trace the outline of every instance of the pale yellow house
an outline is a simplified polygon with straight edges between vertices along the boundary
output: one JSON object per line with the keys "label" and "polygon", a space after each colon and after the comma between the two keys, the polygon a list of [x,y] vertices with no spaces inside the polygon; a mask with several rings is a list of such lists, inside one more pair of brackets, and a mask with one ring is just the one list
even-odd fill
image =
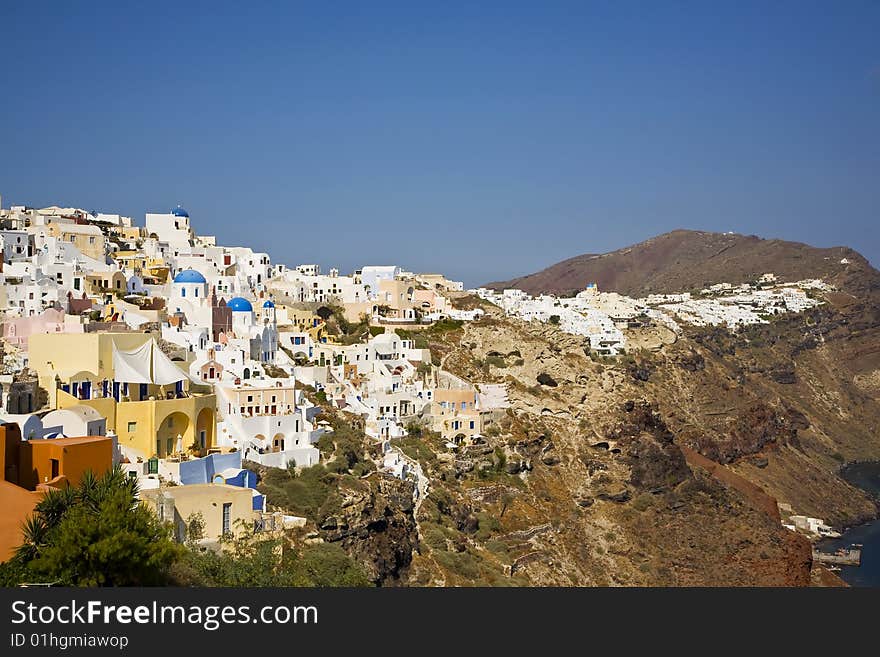
{"label": "pale yellow house", "polygon": [[292,385],[255,385],[250,381],[239,387],[229,387],[225,393],[228,415],[237,412],[244,417],[250,417],[258,415],[264,415],[271,416],[292,414],[296,408],[296,392]]}
{"label": "pale yellow house", "polygon": [[46,234],[74,245],[82,254],[99,261],[104,261],[106,245],[106,239],[100,229],[96,226],[89,224],[65,223],[51,220],[46,226]]}
{"label": "pale yellow house", "polygon": [[379,280],[379,290],[374,305],[379,306],[385,306],[389,309],[384,316],[390,319],[415,320],[415,309],[414,298],[415,288],[411,282],[399,280],[383,280]]}
{"label": "pale yellow house", "polygon": [[145,272],[148,268],[154,264],[153,259],[149,258],[143,253],[139,251],[132,251],[119,251],[115,253],[113,257],[115,261],[119,263],[126,269],[139,273]]}
{"label": "pale yellow house", "polygon": [[276,303],[275,309],[275,313],[279,326],[292,326],[301,332],[308,333],[315,342],[320,342],[320,338],[325,334],[325,325],[323,320],[314,310],[298,308],[293,306],[281,303]]}
{"label": "pale yellow house", "polygon": [[186,538],[187,523],[199,513],[204,523],[204,539],[216,540],[226,535],[241,536],[254,533],[254,524],[261,514],[253,509],[253,489],[223,484],[189,484],[191,485],[166,487],[141,491],[140,496],[143,504],[153,509],[161,521],[173,523],[176,540],[183,542]]}
{"label": "pale yellow house", "polygon": [[176,453],[191,451],[203,454],[214,445],[216,430],[216,399],[211,387],[191,380],[186,373],[163,354],[150,333],[122,333],[44,334],[32,336],[29,342],[29,366],[37,372],[41,386],[48,391],[49,405],[59,409],[81,404],[93,407],[107,419],[107,429],[117,433],[119,446],[130,449],[145,458],[155,455],[164,458]]}
{"label": "pale yellow house", "polygon": [[476,390],[472,388],[462,389],[438,389],[434,389],[434,398],[430,408],[431,426],[432,430],[441,434],[444,441],[459,444],[480,434],[482,430],[481,415],[477,406],[477,397]]}
{"label": "pale yellow house", "polygon": [[86,290],[89,295],[100,295],[110,293],[116,293],[125,294],[127,290],[127,279],[123,272],[116,270],[117,271],[97,272],[88,273],[85,278],[86,282]]}

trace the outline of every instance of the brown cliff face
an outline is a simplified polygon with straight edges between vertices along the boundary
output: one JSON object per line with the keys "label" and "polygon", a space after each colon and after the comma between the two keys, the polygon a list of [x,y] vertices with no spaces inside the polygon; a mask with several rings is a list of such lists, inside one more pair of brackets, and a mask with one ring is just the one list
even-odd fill
{"label": "brown cliff face", "polygon": [[[446,335],[444,368],[474,381],[507,382],[511,407],[487,429],[485,445],[453,453],[430,437],[420,440],[430,451],[421,464],[432,481],[432,490],[417,516],[422,539],[409,573],[409,583],[445,585],[806,585],[810,583],[811,555],[808,541],[781,527],[774,497],[735,471],[727,470],[771,440],[789,447],[788,436],[778,431],[777,422],[802,425],[771,404],[731,423],[730,444],[736,445],[725,468],[701,456],[690,465],[683,448],[696,426],[694,417],[683,423],[667,393],[669,370],[687,375],[715,368],[716,356],[693,343],[669,345],[675,349],[641,359],[593,362],[586,354],[582,340],[548,325],[516,322],[487,305],[488,317]],[[715,395],[726,383],[715,378],[713,391],[701,379],[702,395]],[[753,424],[763,437],[751,440],[748,429]],[[497,358],[515,352],[516,358]]]}
{"label": "brown cliff face", "polygon": [[409,565],[418,540],[413,515],[413,484],[384,475],[376,474],[356,482],[345,481],[337,488],[342,500],[340,509],[323,520],[319,527],[321,538],[326,542],[339,543],[348,554],[363,566],[372,580],[379,585],[395,584]]}

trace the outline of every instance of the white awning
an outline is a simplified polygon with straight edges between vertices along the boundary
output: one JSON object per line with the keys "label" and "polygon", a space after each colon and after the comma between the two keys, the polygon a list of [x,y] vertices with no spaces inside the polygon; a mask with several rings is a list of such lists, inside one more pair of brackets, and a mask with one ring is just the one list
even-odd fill
{"label": "white awning", "polygon": [[164,385],[178,382],[184,380],[187,376],[167,355],[163,353],[154,340],[152,341],[153,347],[152,361],[153,371],[153,382],[159,385]]}
{"label": "white awning", "polygon": [[114,380],[118,382],[135,383],[152,383],[158,385],[165,385],[184,380],[187,376],[185,372],[176,366],[160,349],[154,340],[152,339],[133,351],[120,351],[114,344],[113,355]]}
{"label": "white awning", "polygon": [[151,358],[153,339],[132,351],[124,351],[118,350],[114,342],[113,351],[113,358],[114,380],[118,382],[135,383],[151,383]]}

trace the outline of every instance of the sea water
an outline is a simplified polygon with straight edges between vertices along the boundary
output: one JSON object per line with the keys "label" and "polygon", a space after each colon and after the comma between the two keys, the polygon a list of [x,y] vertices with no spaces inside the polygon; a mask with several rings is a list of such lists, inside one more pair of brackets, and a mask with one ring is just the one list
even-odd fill
{"label": "sea water", "polygon": [[[880,587],[880,519],[848,529],[840,538],[823,540],[818,547],[823,551],[833,551],[841,547],[846,548],[853,544],[862,544],[861,565],[857,567],[843,566],[837,574],[851,586],[868,587]],[[841,473],[848,482],[868,492],[876,498],[880,500],[880,462],[854,463],[845,467]]]}

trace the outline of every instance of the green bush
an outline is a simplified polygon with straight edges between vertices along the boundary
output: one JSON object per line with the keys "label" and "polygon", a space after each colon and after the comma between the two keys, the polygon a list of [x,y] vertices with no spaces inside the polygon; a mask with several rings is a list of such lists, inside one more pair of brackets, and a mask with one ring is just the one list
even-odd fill
{"label": "green bush", "polygon": [[632,505],[636,510],[642,512],[653,506],[654,506],[654,499],[652,495],[648,493],[642,493],[633,500]]}
{"label": "green bush", "polygon": [[433,550],[440,551],[446,551],[447,543],[446,544],[447,539],[442,529],[436,525],[427,523],[422,528],[421,534],[425,544]]}
{"label": "green bush", "polygon": [[484,541],[488,539],[494,534],[500,532],[501,526],[499,519],[490,513],[480,512],[476,514],[479,521],[479,528],[476,533],[476,536],[479,540]]}
{"label": "green bush", "polygon": [[428,328],[426,331],[432,333],[442,333],[450,331],[454,331],[462,328],[465,323],[461,320],[456,320],[445,318],[438,321]]}
{"label": "green bush", "polygon": [[488,356],[485,361],[485,363],[491,366],[501,369],[508,367],[506,362],[503,357],[499,356]]}
{"label": "green bush", "polygon": [[317,522],[319,511],[335,488],[335,475],[330,473],[321,463],[298,471],[268,470],[261,483],[260,490],[278,506]]}
{"label": "green bush", "polygon": [[192,586],[223,587],[361,587],[373,585],[368,575],[339,545],[325,543],[303,546],[299,548],[275,538],[235,539],[226,550],[218,552],[190,549],[175,567],[173,573],[178,584]]}
{"label": "green bush", "polygon": [[360,565],[349,557],[339,545],[330,542],[305,546],[289,567],[292,571],[297,585],[313,587],[364,587],[373,585],[368,575]]}

